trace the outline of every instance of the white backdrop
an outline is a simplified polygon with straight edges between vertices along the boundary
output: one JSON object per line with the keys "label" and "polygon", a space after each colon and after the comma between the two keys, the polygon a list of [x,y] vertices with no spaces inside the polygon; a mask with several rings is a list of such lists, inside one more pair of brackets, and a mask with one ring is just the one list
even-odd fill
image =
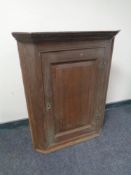
{"label": "white backdrop", "polygon": [[16,42],[12,36],[11,37],[11,32],[16,31],[34,32],[42,31],[73,31],[110,30],[116,30],[121,29],[121,31],[116,37],[114,48],[113,58],[108,91],[107,102],[113,102],[127,99],[131,99],[131,30],[131,0],[62,0],[20,0],[5,0],[1,1],[0,10],[0,24],[1,22],[0,31],[0,123],[9,121],[16,120],[28,117],[27,112],[22,81],[21,74],[18,57],[18,53],[17,49]]}

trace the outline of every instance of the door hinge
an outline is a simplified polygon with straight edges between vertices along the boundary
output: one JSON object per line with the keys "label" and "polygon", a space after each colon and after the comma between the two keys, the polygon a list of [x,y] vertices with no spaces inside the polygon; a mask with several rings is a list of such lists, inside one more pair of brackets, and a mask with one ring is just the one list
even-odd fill
{"label": "door hinge", "polygon": [[106,62],[105,61],[99,64],[99,69],[103,70],[105,68]]}
{"label": "door hinge", "polygon": [[100,115],[97,111],[96,116],[96,120],[100,120]]}

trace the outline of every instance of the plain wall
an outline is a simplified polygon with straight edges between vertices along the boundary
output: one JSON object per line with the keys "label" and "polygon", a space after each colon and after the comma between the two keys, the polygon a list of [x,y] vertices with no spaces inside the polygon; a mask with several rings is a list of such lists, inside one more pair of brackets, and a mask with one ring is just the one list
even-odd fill
{"label": "plain wall", "polygon": [[0,31],[0,123],[16,120],[28,117],[27,112],[26,106],[23,86],[19,62],[18,55],[17,47],[15,39],[11,36],[11,32],[18,31],[24,32],[53,31],[77,31],[112,30],[116,30],[121,29],[121,31],[116,37],[114,48],[112,65],[111,69],[109,85],[107,98],[107,102],[114,102],[129,99],[131,99],[131,45],[130,41],[131,37],[131,0],[62,0],[20,0],[5,0],[1,2],[0,9],[0,24],[1,22]]}

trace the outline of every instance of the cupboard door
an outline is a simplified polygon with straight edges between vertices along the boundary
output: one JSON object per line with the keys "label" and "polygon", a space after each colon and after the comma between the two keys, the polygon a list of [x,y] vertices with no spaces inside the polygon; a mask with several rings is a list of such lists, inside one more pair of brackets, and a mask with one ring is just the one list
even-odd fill
{"label": "cupboard door", "polygon": [[72,141],[79,138],[83,136],[87,136],[92,133],[96,131],[98,122],[96,115],[98,107],[97,101],[99,101],[101,85],[102,79],[104,78],[102,69],[102,65],[104,60],[104,48],[94,48],[89,49],[72,50],[60,51],[54,51],[45,53],[41,53],[42,64],[43,80],[44,91],[45,105],[45,115],[46,139],[47,140],[46,147],[59,144],[66,142]]}

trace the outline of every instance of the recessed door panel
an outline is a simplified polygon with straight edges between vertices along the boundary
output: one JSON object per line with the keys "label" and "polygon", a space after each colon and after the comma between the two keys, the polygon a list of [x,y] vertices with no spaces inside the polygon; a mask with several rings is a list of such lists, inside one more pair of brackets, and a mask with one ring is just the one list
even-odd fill
{"label": "recessed door panel", "polygon": [[55,134],[59,134],[62,132],[78,128],[86,125],[87,127],[91,124],[92,116],[92,107],[94,107],[89,104],[93,104],[94,100],[93,95],[94,97],[93,93],[95,93],[95,87],[96,73],[94,70],[96,66],[95,62],[97,61],[93,60],[91,61],[87,61],[77,62],[67,63],[52,65],[51,68],[52,85],[53,93],[54,110],[55,124]]}

